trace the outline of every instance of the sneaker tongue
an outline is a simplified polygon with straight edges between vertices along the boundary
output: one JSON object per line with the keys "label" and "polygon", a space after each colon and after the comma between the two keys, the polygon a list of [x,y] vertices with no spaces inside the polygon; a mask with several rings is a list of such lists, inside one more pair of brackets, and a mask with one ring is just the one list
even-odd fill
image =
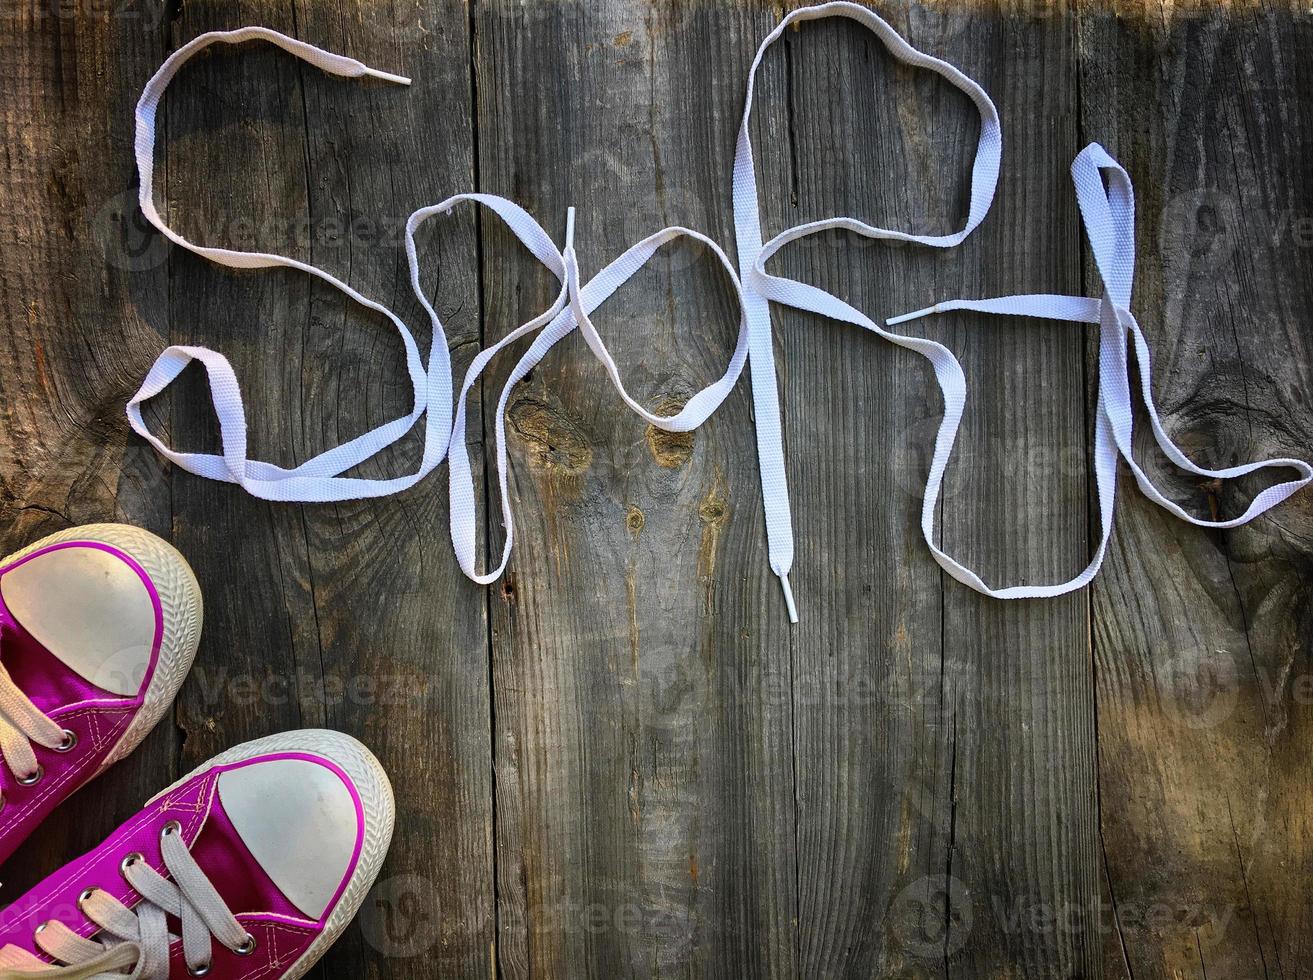
{"label": "sneaker tongue", "polygon": [[219,794],[214,793],[205,825],[191,847],[191,853],[235,916],[247,913],[284,915],[300,920],[306,919],[265,872],[241,839],[223,807]]}
{"label": "sneaker tongue", "polygon": [[20,690],[29,697],[37,708],[48,714],[59,708],[89,700],[121,699],[121,697],[99,687],[75,673],[37,641],[11,614],[0,599],[0,660]]}

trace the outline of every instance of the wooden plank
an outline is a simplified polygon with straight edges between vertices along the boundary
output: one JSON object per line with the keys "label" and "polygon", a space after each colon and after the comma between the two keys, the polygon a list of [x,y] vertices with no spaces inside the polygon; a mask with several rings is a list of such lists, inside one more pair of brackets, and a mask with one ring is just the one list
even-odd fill
{"label": "wooden plank", "polygon": [[[488,971],[493,938],[489,718],[484,603],[448,557],[445,496],[433,481],[397,498],[322,507],[290,507],[254,501],[235,489],[178,473],[171,484],[182,544],[196,565],[208,598],[207,640],[179,709],[189,765],[232,743],[280,730],[322,726],[348,731],[372,747],[394,780],[400,828],[379,884],[356,922],[325,959],[327,975],[414,976],[417,967],[472,977]],[[317,263],[398,310],[422,337],[425,320],[410,296],[401,236],[409,212],[473,181],[467,22],[460,3],[430,4],[379,22],[368,3],[294,4],[260,1],[236,5],[188,4],[172,28],[176,42],[208,30],[260,23],[416,79],[411,89],[331,78],[266,46],[221,52],[186,69],[166,102],[168,200],[174,220],[211,243],[284,252]],[[258,457],[294,463],[408,410],[400,346],[390,325],[297,273],[233,273],[182,254],[172,255],[169,339],[208,344],[228,352],[248,392],[252,451]],[[449,319],[453,346],[475,340],[477,284],[471,220],[449,224],[440,249],[428,248],[426,280]],[[180,444],[195,446],[214,440],[209,407],[195,385],[172,399],[174,430]],[[388,476],[415,468],[414,443],[364,472]]]}
{"label": "wooden plank", "polygon": [[[911,975],[927,955],[937,962],[941,952],[906,920],[930,871],[932,841],[924,817],[937,810],[935,763],[910,735],[936,723],[941,654],[941,597],[938,571],[919,554],[914,530],[919,477],[888,465],[910,444],[908,432],[932,436],[937,394],[917,359],[876,338],[812,316],[777,310],[775,317],[797,556],[793,579],[802,622],[791,630],[798,841],[798,923],[801,970],[808,976]],[[971,140],[970,127],[961,125],[963,107],[926,79],[899,68],[875,37],[852,24],[837,20],[805,25],[772,50],[763,69],[758,135],[764,220],[768,235],[808,220],[849,213],[899,227],[958,220],[932,211],[957,208],[960,146],[955,139],[909,153],[909,144],[927,139],[926,121],[907,118],[932,111],[949,114],[951,130]],[[927,286],[922,254],[834,235],[792,248],[777,261],[783,273],[830,290],[877,317],[923,305],[904,289]],[[934,180],[905,189],[913,170],[932,168]],[[772,110],[783,118],[773,124],[764,117]]]}
{"label": "wooden plank", "polygon": [[[783,325],[789,446],[799,550],[798,588],[809,611],[796,631],[798,804],[803,962],[809,975],[994,975],[1020,963],[1029,976],[1070,976],[1091,970],[1095,954],[1070,932],[1018,929],[1007,915],[1077,906],[1080,930],[1092,919],[1097,887],[1092,767],[1093,731],[1083,598],[1042,605],[1008,605],[981,598],[941,575],[919,540],[921,490],[942,405],[923,361],[874,338],[808,317],[785,315]],[[1000,105],[1007,143],[1004,178],[991,220],[961,248],[945,252],[840,240],[790,257],[792,275],[821,284],[878,318],[922,307],[939,299],[1033,289],[1079,292],[1080,272],[1065,167],[1076,148],[1071,33],[1068,17],[1012,21],[994,13],[916,9],[893,20],[906,37],[979,79]],[[941,510],[944,546],[993,580],[1061,580],[1079,569],[1086,555],[1082,339],[1048,324],[1002,324],[960,318],[913,324],[913,333],[939,338],[959,354],[973,392]],[[797,208],[778,207],[773,228],[836,214],[856,213],[895,227],[946,232],[962,223],[978,124],[969,102],[941,81],[897,66],[874,38],[836,21],[788,37]],[[769,202],[787,202],[787,184],[778,178]],[[818,705],[806,703],[812,691],[828,692]],[[1018,165],[1034,159],[1053,162],[1039,169]]]}
{"label": "wooden plank", "polygon": [[[539,367],[511,405],[518,548],[510,575],[492,595],[501,974],[508,976],[793,976],[797,970],[789,690],[792,652],[775,583],[766,569],[747,389],[738,391],[713,423],[689,438],[661,436],[622,409],[599,366],[573,337]],[[560,239],[567,206],[579,205],[579,253],[587,275],[644,235],[670,223],[689,224],[729,243],[731,156],[747,63],[774,16],[713,5],[676,6],[644,0],[548,6],[496,0],[476,10],[481,187],[516,197]],[[737,312],[709,257],[675,246],[606,306],[597,318],[637,397],[651,406],[676,404],[721,373],[737,327]],[[508,236],[490,221],[484,225],[487,342],[547,306],[557,287],[520,261]]]}
{"label": "wooden plank", "polygon": [[[1111,894],[1120,917],[1121,951],[1134,977],[1292,976],[1309,971],[1310,908],[1304,883],[1311,823],[1305,759],[1313,732],[1308,711],[1308,622],[1313,503],[1302,495],[1248,527],[1222,533],[1190,528],[1150,503],[1124,478],[1113,550],[1093,593],[1099,715],[1101,820]],[[1082,69],[1083,127],[1119,157],[1136,182],[1139,202],[1137,312],[1154,352],[1154,385],[1168,430],[1198,462],[1214,467],[1271,456],[1306,455],[1313,440],[1313,414],[1308,403],[1310,351],[1309,218],[1313,204],[1307,177],[1312,147],[1313,26],[1302,6],[1275,4],[1261,11],[1119,18],[1093,12],[1082,18],[1081,48],[1096,53]],[[1140,460],[1173,497],[1199,516],[1240,514],[1260,481],[1220,486],[1178,473],[1143,439]]]}
{"label": "wooden plank", "polygon": [[[1089,649],[1089,596],[1085,592],[1037,602],[1006,602],[984,598],[945,579],[945,715],[956,712],[950,742],[952,797],[946,865],[969,892],[972,927],[955,962],[970,975],[1097,976],[1102,958],[1096,797],[1094,692]],[[963,353],[963,367],[976,382],[964,425],[965,453],[943,508],[945,546],[998,585],[1066,581],[1080,572],[1096,547],[1097,512],[1090,507],[1092,416],[1086,407],[1085,335],[1065,324],[963,317],[952,321],[949,345]],[[989,86],[1000,102],[1008,150],[995,217],[952,265],[966,295],[1003,295],[1014,292],[1082,293],[1080,224],[1068,170],[1080,146],[1074,17],[1064,4],[960,30],[950,59]]]}
{"label": "wooden plank", "polygon": [[[627,414],[577,337],[548,358],[512,402],[518,552],[508,579],[486,593],[467,584],[449,558],[443,476],[388,501],[317,508],[272,506],[166,468],[125,430],[121,406],[164,343],[202,342],[230,353],[251,401],[254,451],[296,461],[407,408],[398,347],[383,324],[295,274],[227,272],[163,247],[134,220],[130,106],[164,53],[203,30],[259,22],[416,78],[412,90],[328,78],[260,47],[203,58],[166,101],[160,175],[170,214],[196,238],[311,257],[420,325],[396,232],[411,208],[474,186],[518,199],[560,240],[566,206],[576,205],[585,275],[659,225],[686,222],[731,245],[729,171],[747,64],[781,11],[763,3],[433,1],[379,9],[365,0],[200,2],[61,12],[37,1],[0,12],[0,313],[9,325],[0,350],[0,522],[7,548],[76,522],[123,519],[171,536],[196,564],[209,602],[203,649],[172,724],[54,820],[3,871],[11,895],[100,838],[169,777],[231,743],[286,728],[325,724],[358,734],[380,754],[398,786],[399,834],[381,884],[321,972],[327,976],[1301,976],[1313,961],[1302,875],[1310,830],[1307,639],[1313,503],[1301,496],[1251,527],[1221,534],[1189,528],[1147,502],[1125,478],[1109,565],[1089,593],[1047,603],[988,602],[941,576],[919,542],[919,499],[940,400],[920,360],[860,333],[794,313],[775,315],[803,622],[789,630],[766,561],[747,384],[693,437],[666,437]],[[1309,197],[1313,25],[1296,5],[1161,10],[1132,0],[1079,7],[932,3],[878,7],[909,39],[977,77],[1000,103],[1008,149],[996,211],[965,246],[943,254],[842,240],[789,249],[777,266],[882,317],[950,296],[1096,288],[1065,169],[1084,140],[1100,139],[1130,168],[1141,200],[1136,310],[1151,337],[1167,426],[1204,463],[1309,452]],[[763,70],[755,127],[766,230],[843,212],[943,230],[960,220],[975,129],[969,106],[940,83],[898,67],[853,25],[819,24],[789,34]],[[1094,511],[1087,489],[1094,332],[960,316],[916,325],[959,353],[973,392],[941,511],[943,542],[992,581],[1060,580],[1086,560]],[[673,248],[597,316],[633,391],[650,405],[675,405],[720,372],[733,339],[733,301],[705,254]],[[556,287],[497,224],[463,211],[425,238],[425,281],[446,320],[457,364],[550,302]],[[213,445],[212,423],[194,379],[152,411],[155,428],[189,447]],[[1199,513],[1238,513],[1255,483],[1225,488],[1180,477],[1145,447],[1145,463]],[[397,473],[414,464],[414,442],[367,473]],[[481,398],[494,400],[508,357]]]}
{"label": "wooden plank", "polygon": [[[4,407],[0,422],[0,524],[4,554],[65,527],[100,521],[126,521],[170,537],[173,514],[165,472],[152,453],[127,440],[122,408],[159,343],[155,328],[166,307],[166,278],[133,219],[131,105],[143,68],[159,61],[162,47],[154,33],[103,10],[78,21],[42,3],[8,5],[0,20],[0,230],[0,320],[5,326],[0,354],[0,386]],[[78,797],[76,811],[104,815],[104,821],[54,819],[42,826],[4,869],[5,895],[17,896],[71,856],[90,848],[173,776],[180,737],[174,726],[164,721],[127,762],[108,773]]]}

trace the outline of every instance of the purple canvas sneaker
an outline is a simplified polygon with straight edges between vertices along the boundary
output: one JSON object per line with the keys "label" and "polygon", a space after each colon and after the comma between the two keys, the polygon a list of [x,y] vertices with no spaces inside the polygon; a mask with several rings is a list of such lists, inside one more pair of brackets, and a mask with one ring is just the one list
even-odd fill
{"label": "purple canvas sneaker", "polygon": [[150,980],[208,975],[213,980],[295,980],[311,969],[354,916],[379,872],[391,839],[395,809],[390,784],[375,757],[356,740],[337,732],[306,730],[268,737],[230,749],[166,790],[94,850],[59,871],[0,913],[0,977],[119,978]]}
{"label": "purple canvas sneaker", "polygon": [[144,530],[123,525],[101,524],[74,528],[52,535],[0,562],[0,861],[4,861],[50,812],[92,778],[131,752],[167,711],[192,664],[201,630],[202,602],[197,582],[185,560],[172,546]]}

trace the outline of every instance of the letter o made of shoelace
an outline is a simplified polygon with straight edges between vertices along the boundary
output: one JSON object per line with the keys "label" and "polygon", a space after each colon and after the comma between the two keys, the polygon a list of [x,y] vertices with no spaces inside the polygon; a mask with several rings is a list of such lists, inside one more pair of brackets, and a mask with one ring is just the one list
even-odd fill
{"label": "letter o made of shoelace", "polygon": [[[457,406],[457,420],[449,457],[453,548],[463,572],[474,581],[485,585],[497,580],[504,571],[513,548],[514,522],[509,490],[509,470],[505,428],[506,414],[512,390],[558,343],[582,324],[581,332],[623,399],[637,413],[652,424],[670,431],[690,431],[705,422],[733,389],[747,360],[746,318],[741,314],[738,340],[724,375],[691,397],[677,414],[663,417],[645,409],[626,391],[614,360],[589,317],[639,271],[665,245],[680,238],[690,238],[709,248],[726,272],[742,307],[742,292],[731,261],[717,244],[701,233],[682,227],[666,228],[630,247],[586,284],[580,285],[577,254],[574,247],[574,208],[569,212],[562,269],[551,268],[563,282],[561,293],[551,308],[478,356],[467,374]],[[536,330],[540,331],[510,373],[502,389],[493,416],[499,491],[505,537],[500,562],[482,574],[476,568],[476,507],[464,436],[464,398],[492,357],[506,345]]]}
{"label": "letter o made of shoelace", "polygon": [[[572,244],[565,251],[570,307],[577,325],[591,350],[604,367],[613,385],[625,403],[638,415],[657,428],[673,432],[688,432],[700,426],[717,410],[736,384],[746,363],[748,354],[748,328],[742,289],[733,265],[720,246],[703,234],[684,227],[668,227],[638,243],[604,269],[585,287],[580,288],[577,256]],[[732,286],[740,311],[740,323],[735,347],[725,371],[721,377],[689,398],[678,413],[666,417],[650,411],[632,397],[624,386],[617,365],[588,315],[597,308],[641,268],[664,246],[681,238],[688,238],[708,248],[724,270]]]}

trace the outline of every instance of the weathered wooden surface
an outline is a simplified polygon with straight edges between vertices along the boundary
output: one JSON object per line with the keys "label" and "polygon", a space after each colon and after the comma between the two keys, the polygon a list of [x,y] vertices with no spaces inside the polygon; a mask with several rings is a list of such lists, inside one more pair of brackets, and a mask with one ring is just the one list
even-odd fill
{"label": "weathered wooden surface", "polygon": [[[326,507],[270,505],[169,469],[126,430],[121,407],[162,345],[199,342],[227,351],[247,389],[256,455],[298,461],[407,407],[396,343],[381,323],[292,273],[230,273],[163,246],[135,216],[130,107],[167,52],[201,31],[258,22],[416,78],[410,90],[332,79],[259,47],[203,58],[185,71],[165,102],[159,186],[175,222],[208,243],[273,248],[315,261],[417,322],[397,230],[412,208],[472,187],[515,197],[555,233],[574,204],[586,273],[650,230],[681,222],[731,244],[729,169],[748,63],[782,10],[762,2],[257,0],[62,4],[22,0],[0,11],[0,406],[0,503],[6,549],[68,524],[120,518],[166,534],[193,560],[208,599],[202,651],[173,721],[35,836],[3,874],[7,896],[98,839],[171,777],[230,743],[301,725],[337,726],[369,742],[393,775],[401,814],[381,887],[318,972],[323,977],[1300,977],[1313,971],[1310,619],[1313,502],[1301,496],[1250,527],[1220,534],[1187,527],[1141,497],[1125,470],[1109,562],[1091,590],[1048,603],[993,603],[941,576],[918,538],[919,497],[940,402],[922,361],[872,338],[795,312],[775,315],[803,621],[790,630],[767,568],[747,383],[696,435],[670,438],[625,412],[578,337],[551,354],[517,393],[510,411],[518,549],[506,580],[485,592],[463,579],[448,552],[445,473],[394,499]],[[1313,18],[1301,7],[936,3],[876,7],[916,44],[959,65],[998,101],[1008,147],[996,210],[964,247],[941,253],[840,240],[787,251],[778,265],[882,317],[949,296],[1095,289],[1066,170],[1079,147],[1097,138],[1128,166],[1140,197],[1137,311],[1150,336],[1167,428],[1204,464],[1308,453],[1313,445]],[[824,22],[788,35],[766,60],[755,123],[766,229],[842,212],[941,231],[959,224],[976,127],[967,102],[941,83],[899,67],[854,25]],[[941,510],[942,541],[994,582],[1066,579],[1086,561],[1098,516],[1087,487],[1094,338],[1066,325],[952,317],[922,325],[960,355],[974,390]],[[732,297],[705,254],[674,246],[598,314],[633,392],[653,406],[675,404],[719,372],[734,338]],[[425,240],[425,282],[444,316],[457,365],[550,302],[552,285],[497,223],[459,211]],[[186,447],[214,443],[198,383],[155,406],[155,426]],[[1143,458],[1196,513],[1239,513],[1245,491],[1178,477],[1145,446]]]}

